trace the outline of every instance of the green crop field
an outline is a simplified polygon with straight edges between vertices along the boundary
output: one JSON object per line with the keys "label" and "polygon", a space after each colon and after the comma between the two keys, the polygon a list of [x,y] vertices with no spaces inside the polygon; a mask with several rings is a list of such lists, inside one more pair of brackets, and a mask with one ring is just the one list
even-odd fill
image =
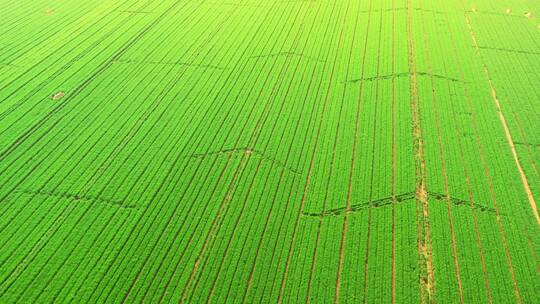
{"label": "green crop field", "polygon": [[540,304],[540,104],[540,2],[536,0],[169,0],[0,0],[0,303],[521,303]]}

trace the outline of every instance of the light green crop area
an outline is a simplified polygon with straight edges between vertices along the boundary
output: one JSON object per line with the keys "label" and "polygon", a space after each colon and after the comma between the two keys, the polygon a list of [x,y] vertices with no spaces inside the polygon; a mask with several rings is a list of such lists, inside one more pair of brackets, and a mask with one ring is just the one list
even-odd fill
{"label": "light green crop area", "polygon": [[536,0],[160,0],[25,0],[0,2],[0,303],[490,303],[540,303],[540,99],[540,3]]}

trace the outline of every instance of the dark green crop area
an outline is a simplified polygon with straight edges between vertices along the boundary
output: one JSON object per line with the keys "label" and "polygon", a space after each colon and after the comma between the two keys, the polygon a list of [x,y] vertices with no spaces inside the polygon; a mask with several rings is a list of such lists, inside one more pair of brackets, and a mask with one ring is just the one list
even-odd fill
{"label": "dark green crop area", "polygon": [[536,0],[120,0],[0,0],[0,303],[509,303],[540,304],[540,90],[540,2]]}

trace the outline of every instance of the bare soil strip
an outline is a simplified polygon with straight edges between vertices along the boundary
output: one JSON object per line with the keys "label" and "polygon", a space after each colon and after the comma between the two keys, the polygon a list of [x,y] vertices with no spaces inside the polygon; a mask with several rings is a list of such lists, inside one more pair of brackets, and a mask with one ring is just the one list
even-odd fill
{"label": "bare soil strip", "polygon": [[418,88],[415,57],[416,57],[414,40],[412,30],[413,9],[411,4],[411,0],[407,1],[407,27],[408,49],[408,60],[410,72],[410,97],[412,120],[412,132],[414,143],[416,175],[417,226],[418,230],[419,277],[421,298],[421,303],[434,303],[435,294],[434,281],[434,275],[432,259],[432,253],[431,236],[429,218],[429,207],[428,196],[426,186],[426,168],[424,152],[424,141],[422,136],[421,123],[421,118],[418,99]]}

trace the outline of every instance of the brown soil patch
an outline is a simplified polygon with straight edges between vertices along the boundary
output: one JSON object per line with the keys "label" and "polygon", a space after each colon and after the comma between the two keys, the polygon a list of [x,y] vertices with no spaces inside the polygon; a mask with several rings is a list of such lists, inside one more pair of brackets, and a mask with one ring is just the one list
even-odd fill
{"label": "brown soil patch", "polygon": [[55,100],[59,100],[61,99],[65,96],[65,92],[61,91],[60,91],[56,93],[51,96],[51,99],[57,101]]}

